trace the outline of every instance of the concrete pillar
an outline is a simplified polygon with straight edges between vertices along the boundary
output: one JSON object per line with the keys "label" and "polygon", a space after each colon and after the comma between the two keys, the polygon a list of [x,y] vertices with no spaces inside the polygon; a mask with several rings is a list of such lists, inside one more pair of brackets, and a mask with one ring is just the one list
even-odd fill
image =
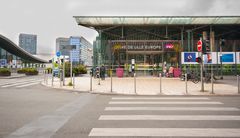
{"label": "concrete pillar", "polygon": [[212,52],[216,52],[215,39],[215,35],[214,31],[211,31],[210,34],[210,47]]}

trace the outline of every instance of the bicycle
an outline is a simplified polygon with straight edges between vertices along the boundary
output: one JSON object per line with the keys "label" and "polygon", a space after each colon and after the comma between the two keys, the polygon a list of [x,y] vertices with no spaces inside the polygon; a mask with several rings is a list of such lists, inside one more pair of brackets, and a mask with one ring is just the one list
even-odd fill
{"label": "bicycle", "polygon": [[[189,80],[196,84],[197,83],[200,81],[200,77],[199,74],[195,73],[193,71],[189,74],[187,74],[187,82]],[[181,76],[181,80],[184,81],[185,79],[185,74],[182,74]]]}

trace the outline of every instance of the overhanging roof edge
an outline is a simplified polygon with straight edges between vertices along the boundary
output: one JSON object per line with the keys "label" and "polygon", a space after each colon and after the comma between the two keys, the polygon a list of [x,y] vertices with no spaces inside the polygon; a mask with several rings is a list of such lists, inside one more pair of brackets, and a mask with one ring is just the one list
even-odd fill
{"label": "overhanging roof edge", "polygon": [[87,27],[111,26],[118,25],[124,25],[122,26],[129,25],[201,25],[212,24],[216,25],[219,24],[223,25],[224,24],[228,24],[233,25],[231,24],[236,24],[240,25],[240,16],[73,16],[78,24],[79,25]]}
{"label": "overhanging roof edge", "polygon": [[[10,53],[11,53],[22,58],[23,59],[25,59],[33,62],[40,63],[47,63],[48,61],[38,58],[32,55],[20,47],[16,45],[16,44],[6,37],[0,34],[0,44],[1,42],[1,41],[9,46],[8,48],[5,47],[0,45],[0,47],[1,47]],[[10,51],[10,49],[17,49],[14,51]]]}

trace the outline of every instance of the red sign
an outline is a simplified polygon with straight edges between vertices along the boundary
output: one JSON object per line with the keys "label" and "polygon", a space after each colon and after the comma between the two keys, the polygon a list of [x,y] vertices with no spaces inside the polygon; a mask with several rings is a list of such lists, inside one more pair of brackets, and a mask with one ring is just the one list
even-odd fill
{"label": "red sign", "polygon": [[200,53],[202,50],[202,41],[200,39],[197,43],[197,48]]}

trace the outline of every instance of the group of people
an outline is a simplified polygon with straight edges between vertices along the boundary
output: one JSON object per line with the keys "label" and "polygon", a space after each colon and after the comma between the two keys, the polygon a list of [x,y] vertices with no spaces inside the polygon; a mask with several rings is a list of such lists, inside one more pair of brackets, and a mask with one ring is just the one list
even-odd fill
{"label": "group of people", "polygon": [[174,67],[172,66],[171,65],[168,69],[167,66],[164,66],[163,72],[165,77],[174,77]]}
{"label": "group of people", "polygon": [[103,80],[105,80],[106,69],[104,65],[103,65],[100,67],[92,68],[91,70],[91,74],[93,77],[100,78]]}

